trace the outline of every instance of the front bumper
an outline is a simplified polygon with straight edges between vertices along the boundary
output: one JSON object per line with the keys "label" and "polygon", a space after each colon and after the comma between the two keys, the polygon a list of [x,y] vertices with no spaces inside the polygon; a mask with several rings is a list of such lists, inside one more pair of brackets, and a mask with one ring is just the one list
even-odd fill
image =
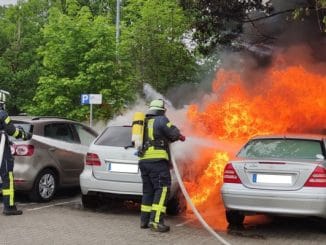
{"label": "front bumper", "polygon": [[222,197],[224,204],[227,209],[237,210],[249,213],[264,213],[294,216],[313,216],[326,218],[326,188],[322,188],[306,187],[299,190],[291,191],[284,191],[251,189],[247,188],[240,184],[223,184],[221,191]]}

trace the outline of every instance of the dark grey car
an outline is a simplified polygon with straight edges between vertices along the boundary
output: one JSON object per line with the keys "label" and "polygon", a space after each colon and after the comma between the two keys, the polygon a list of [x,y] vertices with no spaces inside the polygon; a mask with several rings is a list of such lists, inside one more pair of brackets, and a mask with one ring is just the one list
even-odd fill
{"label": "dark grey car", "polygon": [[97,132],[87,126],[75,121],[71,120],[53,117],[10,117],[15,125],[23,127],[25,131],[33,134],[32,140],[24,141],[11,138],[12,143],[12,151],[15,158],[14,175],[15,189],[19,191],[23,191],[28,193],[33,201],[48,201],[52,199],[56,191],[60,187],[79,186],[79,176],[83,169],[83,161],[89,145],[97,137]]}

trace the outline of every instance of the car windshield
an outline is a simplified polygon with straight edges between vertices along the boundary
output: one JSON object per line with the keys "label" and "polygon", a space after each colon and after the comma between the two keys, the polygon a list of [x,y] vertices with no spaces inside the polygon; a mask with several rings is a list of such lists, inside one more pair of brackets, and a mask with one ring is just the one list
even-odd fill
{"label": "car windshield", "polygon": [[321,142],[316,140],[292,139],[280,138],[282,139],[257,139],[249,141],[240,151],[238,154],[238,157],[249,158],[254,158],[252,159],[261,158],[269,158],[282,159],[286,158],[291,159],[317,159],[319,155],[323,155],[322,146]]}
{"label": "car windshield", "polygon": [[96,139],[95,145],[100,145],[111,146],[122,147],[131,146],[131,127],[115,126],[111,126],[113,127],[108,127],[100,136],[97,140]]}

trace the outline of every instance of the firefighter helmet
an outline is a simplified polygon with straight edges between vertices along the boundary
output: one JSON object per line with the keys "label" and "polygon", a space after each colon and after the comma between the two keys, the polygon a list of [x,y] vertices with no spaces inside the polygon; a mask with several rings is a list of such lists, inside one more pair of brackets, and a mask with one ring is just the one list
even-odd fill
{"label": "firefighter helmet", "polygon": [[156,99],[156,100],[151,101],[150,105],[149,110],[161,110],[165,111],[166,109],[164,104],[164,100],[160,99]]}
{"label": "firefighter helmet", "polygon": [[4,90],[1,90],[0,88],[0,104],[5,104],[6,100],[6,95],[10,95],[10,93]]}

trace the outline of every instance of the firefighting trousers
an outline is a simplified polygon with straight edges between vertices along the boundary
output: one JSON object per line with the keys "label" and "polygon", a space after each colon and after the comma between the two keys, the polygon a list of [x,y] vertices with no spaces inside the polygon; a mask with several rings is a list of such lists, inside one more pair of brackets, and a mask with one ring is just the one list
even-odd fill
{"label": "firefighting trousers", "polygon": [[3,199],[4,209],[7,209],[13,206],[14,206],[14,185],[13,172],[14,160],[12,155],[11,154],[9,145],[6,145],[4,149],[3,159],[1,163],[0,170],[0,174],[2,181],[2,191]]}
{"label": "firefighting trousers", "polygon": [[164,216],[166,212],[166,206],[169,195],[171,184],[171,177],[168,162],[165,160],[154,162],[140,162],[139,166],[143,183],[143,192],[141,208],[141,221],[143,224],[150,223],[164,223]]}

